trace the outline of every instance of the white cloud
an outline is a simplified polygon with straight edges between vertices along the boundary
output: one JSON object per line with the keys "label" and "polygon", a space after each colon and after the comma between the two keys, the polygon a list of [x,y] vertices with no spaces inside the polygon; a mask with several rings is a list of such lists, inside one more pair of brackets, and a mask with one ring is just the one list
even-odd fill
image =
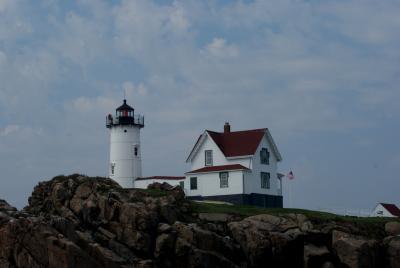
{"label": "white cloud", "polygon": [[0,12],[3,12],[9,7],[13,4],[14,4],[15,1],[11,0],[0,0]]}
{"label": "white cloud", "polygon": [[398,1],[368,1],[361,3],[357,3],[356,1],[342,2],[337,1],[329,4],[320,6],[320,10],[324,13],[336,17],[335,24],[331,24],[328,26],[337,28],[339,30],[349,38],[361,42],[372,45],[384,44],[388,44],[399,39],[399,37],[396,31],[400,26],[400,20],[398,14],[398,9],[400,5]]}
{"label": "white cloud", "polygon": [[[143,138],[144,171],[150,173],[181,173],[185,170],[184,159],[198,134],[205,128],[219,130],[227,119],[235,130],[268,126],[274,134],[274,138],[288,144],[285,154],[296,155],[307,146],[296,140],[300,137],[317,136],[321,139],[334,136],[339,132],[338,138],[354,131],[365,132],[365,140],[378,140],[367,131],[375,126],[385,129],[380,120],[390,118],[392,123],[399,119],[398,68],[398,46],[399,6],[396,1],[367,1],[362,5],[356,1],[331,1],[327,3],[311,1],[233,1],[223,4],[216,1],[175,1],[171,4],[158,4],[154,1],[140,0],[104,1],[82,0],[63,5],[58,1],[49,0],[33,8],[29,1],[0,0],[0,102],[1,124],[8,125],[0,130],[3,148],[9,148],[2,164],[18,169],[9,158],[24,156],[32,170],[21,169],[20,179],[37,173],[37,181],[45,169],[49,172],[67,172],[78,168],[95,174],[105,172],[106,167],[99,163],[106,163],[108,142],[104,121],[105,115],[120,105],[125,89],[129,104],[147,117]],[[316,177],[322,170],[311,161],[296,162],[303,175]],[[20,145],[21,133],[36,137]],[[337,144],[326,144],[326,150],[332,150]],[[325,154],[314,155],[323,161]],[[363,158],[361,153],[353,159]],[[174,159],[168,156],[174,151]],[[342,175],[335,171],[332,176]]]}
{"label": "white cloud", "polygon": [[123,83],[122,87],[126,94],[126,97],[129,99],[135,99],[135,97],[140,96],[146,96],[147,94],[147,89],[142,82],[139,85],[135,86],[132,82],[128,81],[127,81]]}
{"label": "white cloud", "polygon": [[0,130],[0,136],[3,137],[11,137],[9,136],[20,138],[32,138],[32,136],[36,136],[44,134],[43,133],[43,129],[39,128],[34,128],[25,126],[17,125],[9,125]]}
{"label": "white cloud", "polygon": [[31,24],[29,20],[25,15],[23,11],[23,4],[20,2],[9,0],[0,0],[0,41],[9,42],[13,42],[15,38],[19,38],[27,35],[32,33],[33,29]]}
{"label": "white cloud", "polygon": [[233,57],[238,56],[239,52],[238,48],[234,45],[230,44],[230,45],[227,44],[225,39],[221,38],[214,38],[211,43],[206,46],[205,50],[210,54],[213,56],[220,57]]}
{"label": "white cloud", "polygon": [[114,99],[101,96],[100,97],[92,98],[80,97],[72,101],[72,105],[66,105],[67,109],[67,110],[72,111],[81,115],[86,115],[89,113],[103,112],[108,110],[111,111],[117,106],[117,102]]}
{"label": "white cloud", "polygon": [[190,24],[190,23],[185,12],[185,9],[176,2],[174,2],[172,7],[171,10],[169,18],[171,24],[173,28],[184,32],[189,28]]}

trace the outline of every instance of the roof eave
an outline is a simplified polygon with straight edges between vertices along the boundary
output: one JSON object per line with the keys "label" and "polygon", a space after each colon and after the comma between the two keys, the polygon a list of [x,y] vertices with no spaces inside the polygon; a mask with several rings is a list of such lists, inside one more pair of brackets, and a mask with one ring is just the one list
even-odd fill
{"label": "roof eave", "polygon": [[255,155],[241,155],[237,156],[230,156],[225,158],[229,160],[239,159],[246,158],[250,158],[254,156]]}
{"label": "roof eave", "polygon": [[196,172],[186,172],[185,175],[198,174],[217,173],[222,172],[226,172],[230,171],[228,172],[237,171],[251,171],[251,170],[247,168],[242,168],[244,169],[230,169],[222,170],[212,171]]}
{"label": "roof eave", "polygon": [[204,131],[203,134],[201,134],[198,140],[195,144],[186,160],[186,163],[192,162],[191,161],[196,153],[197,153],[197,148],[200,147],[203,142],[204,142],[205,138],[206,134],[205,136],[206,131]]}
{"label": "roof eave", "polygon": [[270,129],[266,129],[266,132],[265,130],[268,140],[270,141],[273,151],[274,151],[277,162],[281,162],[283,159],[277,147],[276,143],[275,143],[269,130]]}

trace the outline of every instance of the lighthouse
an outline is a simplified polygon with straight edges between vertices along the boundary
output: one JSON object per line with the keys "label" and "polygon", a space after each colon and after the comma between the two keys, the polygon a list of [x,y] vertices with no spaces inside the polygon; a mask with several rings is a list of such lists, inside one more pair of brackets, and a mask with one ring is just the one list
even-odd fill
{"label": "lighthouse", "polygon": [[126,100],[124,99],[123,104],[115,110],[116,112],[114,118],[110,113],[106,118],[106,127],[110,129],[110,152],[109,173],[109,177],[117,182],[122,188],[133,188],[136,179],[142,175],[141,164],[140,130],[140,129],[144,127],[144,117],[140,115],[136,115],[133,108],[127,104]]}

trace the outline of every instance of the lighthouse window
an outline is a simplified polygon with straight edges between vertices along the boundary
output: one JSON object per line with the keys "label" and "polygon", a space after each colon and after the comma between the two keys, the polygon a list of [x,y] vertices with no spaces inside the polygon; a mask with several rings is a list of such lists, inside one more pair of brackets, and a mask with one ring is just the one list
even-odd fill
{"label": "lighthouse window", "polygon": [[125,133],[128,131],[125,129],[124,132]]}
{"label": "lighthouse window", "polygon": [[138,148],[136,145],[134,148],[134,155],[137,156],[138,156]]}
{"label": "lighthouse window", "polygon": [[115,163],[112,163],[111,166],[111,175],[114,175],[115,167]]}

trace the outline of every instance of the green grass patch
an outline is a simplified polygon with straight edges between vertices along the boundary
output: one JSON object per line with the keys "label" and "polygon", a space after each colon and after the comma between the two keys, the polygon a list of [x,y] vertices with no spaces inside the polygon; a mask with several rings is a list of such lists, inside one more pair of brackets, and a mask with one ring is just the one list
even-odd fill
{"label": "green grass patch", "polygon": [[202,213],[225,213],[229,214],[238,215],[244,217],[252,216],[262,214],[278,215],[283,215],[291,213],[295,213],[302,214],[308,217],[310,220],[319,222],[328,221],[350,222],[367,223],[384,223],[390,221],[399,221],[400,219],[393,218],[373,217],[363,217],[343,216],[330,213],[310,210],[303,209],[287,208],[264,208],[253,206],[239,205],[217,204],[201,202],[191,202],[191,205],[193,212]]}

